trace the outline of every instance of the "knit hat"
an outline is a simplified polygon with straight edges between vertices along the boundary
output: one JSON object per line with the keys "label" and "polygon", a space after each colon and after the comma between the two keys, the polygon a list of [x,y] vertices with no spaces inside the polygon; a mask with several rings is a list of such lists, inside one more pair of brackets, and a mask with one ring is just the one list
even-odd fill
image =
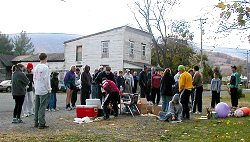
{"label": "knit hat", "polygon": [[31,69],[32,71],[33,67],[33,64],[32,63],[28,63],[27,65],[27,69]]}
{"label": "knit hat", "polygon": [[182,65],[179,65],[178,67],[178,71],[184,71],[185,69],[186,68]]}

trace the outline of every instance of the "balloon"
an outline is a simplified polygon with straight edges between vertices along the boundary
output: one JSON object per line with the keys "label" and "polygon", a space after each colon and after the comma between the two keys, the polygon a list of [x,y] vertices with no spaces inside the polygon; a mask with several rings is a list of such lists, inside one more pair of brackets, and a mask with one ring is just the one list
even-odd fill
{"label": "balloon", "polygon": [[220,118],[224,118],[227,117],[230,111],[230,108],[226,103],[222,102],[220,103],[218,103],[215,108],[215,112],[217,113]]}
{"label": "balloon", "polygon": [[250,112],[250,109],[246,107],[241,107],[243,108],[239,108],[243,111],[243,116],[248,116]]}
{"label": "balloon", "polygon": [[234,113],[235,116],[238,117],[242,117],[243,115],[243,111],[241,109],[237,109]]}

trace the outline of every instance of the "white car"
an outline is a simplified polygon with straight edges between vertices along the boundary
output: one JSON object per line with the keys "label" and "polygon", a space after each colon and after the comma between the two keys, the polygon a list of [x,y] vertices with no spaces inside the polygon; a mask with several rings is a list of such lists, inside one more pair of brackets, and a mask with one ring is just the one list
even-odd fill
{"label": "white car", "polygon": [[11,88],[12,84],[11,86],[11,80],[5,80],[1,82],[0,85],[0,91],[2,91],[11,92]]}

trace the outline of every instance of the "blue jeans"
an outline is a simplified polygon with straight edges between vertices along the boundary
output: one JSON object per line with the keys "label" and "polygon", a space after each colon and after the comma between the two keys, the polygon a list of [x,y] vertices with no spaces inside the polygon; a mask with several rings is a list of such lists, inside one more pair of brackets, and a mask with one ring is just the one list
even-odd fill
{"label": "blue jeans", "polygon": [[173,96],[162,96],[162,110],[163,112],[167,112],[168,110],[169,103],[172,99]]}
{"label": "blue jeans", "polygon": [[56,109],[56,103],[57,99],[56,96],[56,92],[52,91],[49,98],[48,104],[48,108],[51,109]]}

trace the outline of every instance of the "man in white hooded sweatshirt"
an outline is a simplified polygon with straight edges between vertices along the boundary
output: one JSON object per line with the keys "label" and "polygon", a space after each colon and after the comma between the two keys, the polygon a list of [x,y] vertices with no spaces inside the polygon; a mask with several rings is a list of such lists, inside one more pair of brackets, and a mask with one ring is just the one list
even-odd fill
{"label": "man in white hooded sweatshirt", "polygon": [[51,91],[50,76],[50,74],[48,66],[46,65],[47,61],[47,56],[45,53],[41,53],[39,56],[40,62],[39,64],[35,66],[34,70],[34,74],[33,81],[34,79],[35,96],[36,94],[35,101],[35,110],[34,127],[38,127],[40,129],[48,128],[49,127],[44,124],[46,124],[45,117],[45,111],[47,104],[48,106],[48,101],[49,95]]}

